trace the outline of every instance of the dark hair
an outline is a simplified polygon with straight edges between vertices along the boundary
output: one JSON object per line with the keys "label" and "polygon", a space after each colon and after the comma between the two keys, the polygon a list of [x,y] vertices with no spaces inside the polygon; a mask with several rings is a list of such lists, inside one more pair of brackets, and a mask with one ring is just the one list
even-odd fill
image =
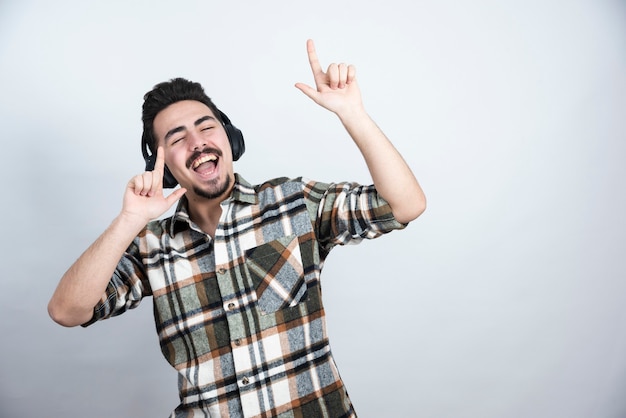
{"label": "dark hair", "polygon": [[142,143],[147,144],[151,152],[154,153],[156,148],[156,139],[154,135],[154,120],[158,113],[170,105],[183,100],[194,100],[202,103],[209,107],[209,108],[220,123],[224,123],[220,112],[212,101],[206,94],[203,88],[199,83],[190,81],[183,78],[175,78],[168,81],[157,84],[153,89],[144,95],[144,101],[142,109],[142,116],[143,128]]}

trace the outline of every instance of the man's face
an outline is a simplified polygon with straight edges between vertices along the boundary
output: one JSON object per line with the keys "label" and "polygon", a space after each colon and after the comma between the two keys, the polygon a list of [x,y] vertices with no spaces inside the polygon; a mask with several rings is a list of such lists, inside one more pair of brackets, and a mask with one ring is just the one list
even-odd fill
{"label": "man's face", "polygon": [[165,163],[180,185],[198,197],[208,199],[223,198],[225,194],[231,190],[234,178],[232,153],[226,132],[211,110],[203,103],[191,100],[187,100],[174,103],[158,113],[154,120],[154,131],[158,144],[164,147]]}

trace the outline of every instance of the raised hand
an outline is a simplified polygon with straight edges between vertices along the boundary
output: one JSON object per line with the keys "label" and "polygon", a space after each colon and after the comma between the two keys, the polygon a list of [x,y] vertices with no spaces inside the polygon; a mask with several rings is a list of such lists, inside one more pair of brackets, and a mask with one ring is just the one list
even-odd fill
{"label": "raised hand", "polygon": [[321,106],[335,113],[341,117],[344,113],[356,110],[361,111],[363,106],[359,87],[356,81],[356,68],[352,65],[331,63],[326,72],[323,71],[316,53],[314,42],[310,38],[307,42],[307,50],[309,62],[313,73],[315,84],[315,88],[303,83],[296,83],[295,86],[311,99]]}
{"label": "raised hand", "polygon": [[122,213],[136,217],[146,223],[151,220],[157,218],[167,211],[173,204],[183,196],[186,191],[186,188],[179,188],[166,197],[163,193],[164,151],[162,147],[157,148],[155,167],[153,171],[147,171],[132,178],[128,183],[124,197]]}

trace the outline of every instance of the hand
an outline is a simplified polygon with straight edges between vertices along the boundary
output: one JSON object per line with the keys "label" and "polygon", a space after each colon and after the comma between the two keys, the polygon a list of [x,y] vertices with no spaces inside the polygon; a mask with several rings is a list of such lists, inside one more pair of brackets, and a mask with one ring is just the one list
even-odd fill
{"label": "hand", "polygon": [[184,195],[188,191],[184,188],[179,188],[166,197],[163,193],[164,153],[162,146],[157,149],[155,166],[153,171],[148,171],[134,177],[128,182],[123,202],[122,214],[129,215],[133,218],[137,218],[146,224],[151,220],[157,218],[167,211],[170,207]]}
{"label": "hand", "polygon": [[296,83],[295,87],[299,89],[306,95],[318,104],[341,117],[344,113],[356,110],[362,110],[363,106],[359,87],[356,81],[356,69],[353,65],[339,64],[334,63],[330,64],[326,72],[323,71],[318,59],[313,41],[309,39],[307,42],[307,50],[309,62],[313,73],[316,88],[313,88],[303,83]]}

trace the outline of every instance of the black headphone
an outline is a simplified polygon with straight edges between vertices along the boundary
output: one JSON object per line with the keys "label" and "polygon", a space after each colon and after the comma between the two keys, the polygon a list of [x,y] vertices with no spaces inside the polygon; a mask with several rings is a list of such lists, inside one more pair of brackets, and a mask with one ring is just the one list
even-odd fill
{"label": "black headphone", "polygon": [[[245,150],[245,144],[242,132],[232,124],[228,116],[218,109],[219,114],[230,144],[234,161],[237,161],[243,154]],[[145,171],[153,171],[156,161],[156,152],[153,152],[148,144],[148,139],[151,135],[144,132],[142,139],[142,154],[146,163]],[[164,167],[163,186],[165,188],[172,188],[176,187],[178,183],[171,173],[167,166]]]}

